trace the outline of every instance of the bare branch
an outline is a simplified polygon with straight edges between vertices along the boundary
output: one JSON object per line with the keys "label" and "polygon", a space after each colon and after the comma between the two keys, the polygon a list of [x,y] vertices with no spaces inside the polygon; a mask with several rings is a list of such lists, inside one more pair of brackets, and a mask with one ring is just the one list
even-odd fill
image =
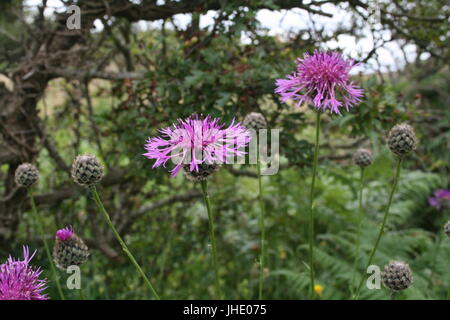
{"label": "bare branch", "polygon": [[95,79],[93,78],[109,80],[143,79],[144,77],[144,72],[108,72],[100,71],[82,70],[78,70],[57,68],[50,68],[45,72],[55,77],[63,77],[69,79]]}

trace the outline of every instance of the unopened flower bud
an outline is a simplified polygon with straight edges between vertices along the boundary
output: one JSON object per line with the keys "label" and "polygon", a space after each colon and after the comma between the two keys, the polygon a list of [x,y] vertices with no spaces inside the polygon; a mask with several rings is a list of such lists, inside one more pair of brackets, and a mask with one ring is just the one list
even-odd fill
{"label": "unopened flower bud", "polygon": [[412,283],[413,279],[412,272],[408,264],[404,262],[400,261],[392,261],[387,265],[386,265],[382,274],[382,280],[385,287],[393,291],[400,291],[408,288]]}
{"label": "unopened flower bud", "polygon": [[62,270],[66,270],[69,266],[74,265],[80,265],[84,263],[89,256],[89,250],[81,238],[78,237],[74,232],[72,228],[66,226],[66,228],[58,230],[56,234],[55,244],[53,252],[53,257],[55,264],[58,268]]}
{"label": "unopened flower bud", "polygon": [[35,166],[29,163],[24,163],[20,165],[16,168],[15,175],[15,181],[19,186],[27,188],[30,187],[36,183],[39,179],[39,172]]}
{"label": "unopened flower bud", "polygon": [[354,154],[353,159],[354,163],[359,166],[359,167],[364,168],[368,166],[372,163],[373,159],[371,151],[366,149],[358,149]]}
{"label": "unopened flower bud", "polygon": [[405,155],[416,149],[417,145],[417,139],[413,129],[410,125],[404,123],[400,124],[394,126],[390,131],[388,137],[388,145],[390,150],[395,154],[400,157]]}
{"label": "unopened flower bud", "polygon": [[102,178],[103,174],[103,170],[102,166],[95,156],[91,155],[78,155],[72,165],[72,169],[71,173],[72,177],[76,183],[86,186],[90,186],[95,184],[99,182]]}
{"label": "unopened flower bud", "polygon": [[247,114],[242,123],[247,129],[259,130],[260,129],[266,129],[267,127],[267,122],[265,118],[261,113],[256,112],[252,112],[248,114]]}

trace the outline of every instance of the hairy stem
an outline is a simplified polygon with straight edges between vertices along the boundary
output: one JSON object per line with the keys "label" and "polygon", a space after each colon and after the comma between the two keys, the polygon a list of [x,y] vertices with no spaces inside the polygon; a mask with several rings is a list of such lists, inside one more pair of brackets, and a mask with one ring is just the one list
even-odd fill
{"label": "hairy stem", "polygon": [[397,299],[396,298],[397,292],[393,291],[391,291],[390,295],[390,299],[393,300]]}
{"label": "hairy stem", "polygon": [[351,286],[351,290],[353,290],[355,283],[354,283],[356,278],[358,261],[360,256],[361,233],[362,222],[363,218],[362,200],[364,181],[364,167],[360,167],[360,171],[359,189],[358,206],[357,230],[355,250],[355,254],[354,269],[353,278]]}
{"label": "hairy stem", "polygon": [[213,266],[215,275],[215,292],[216,298],[221,299],[221,292],[219,276],[218,270],[217,253],[215,234],[214,227],[214,219],[212,211],[210,198],[209,196],[207,184],[207,180],[203,180],[201,183],[202,191],[208,214],[209,228],[211,246]]}
{"label": "hairy stem", "polygon": [[148,278],[129,250],[127,246],[119,234],[112,222],[106,210],[103,205],[95,186],[89,186],[97,206],[104,216],[107,223],[113,232],[117,240],[120,244],[124,252],[135,267],[144,280],[146,284],[153,294],[156,299],[160,300],[160,296],[159,296]]}
{"label": "hairy stem", "polygon": [[259,295],[258,293],[259,300],[263,300],[263,293],[264,273],[265,251],[265,221],[264,223],[265,215],[265,211],[264,196],[262,184],[261,171],[261,166],[259,149],[258,147],[257,154],[257,170],[258,174],[259,192],[260,213],[259,220],[260,230],[261,234],[260,245],[260,259],[259,264],[260,262],[259,284]]}
{"label": "hairy stem", "polygon": [[320,128],[320,112],[317,110],[316,125],[315,146],[313,162],[313,170],[311,186],[310,193],[310,204],[309,227],[309,251],[310,285],[310,298],[314,300],[314,284],[315,280],[314,267],[314,238],[315,240],[314,231],[314,195],[316,176],[318,161],[319,144]]}
{"label": "hairy stem", "polygon": [[45,232],[43,227],[43,223],[39,214],[38,214],[34,199],[34,197],[31,190],[29,188],[28,192],[30,199],[33,214],[37,223],[39,231],[43,240],[45,249],[56,285],[61,299],[65,301],[65,298],[59,279],[53,260],[45,235]]}
{"label": "hairy stem", "polygon": [[[431,269],[435,269],[434,268],[436,265],[441,247],[444,236],[444,235],[441,229],[439,233],[438,231],[436,243],[435,250],[432,262]],[[443,216],[444,218],[440,220],[440,221],[439,225],[441,226],[445,225],[446,221],[448,221],[445,216],[444,214]]]}
{"label": "hairy stem", "polygon": [[447,295],[446,299],[449,300],[450,300],[450,283],[448,286]]}
{"label": "hairy stem", "polygon": [[[372,250],[367,264],[365,270],[371,265],[373,259],[376,252],[382,236],[384,232],[384,230],[387,220],[395,191],[398,183],[402,161],[402,158],[398,158],[395,173],[393,184],[390,192],[387,205],[385,211],[381,227],[379,232],[374,246]],[[353,298],[358,299],[360,291],[364,282],[365,278],[363,275],[360,282],[355,294]]]}
{"label": "hairy stem", "polygon": [[85,300],[84,292],[82,288],[82,286],[79,290],[79,294],[80,300]]}

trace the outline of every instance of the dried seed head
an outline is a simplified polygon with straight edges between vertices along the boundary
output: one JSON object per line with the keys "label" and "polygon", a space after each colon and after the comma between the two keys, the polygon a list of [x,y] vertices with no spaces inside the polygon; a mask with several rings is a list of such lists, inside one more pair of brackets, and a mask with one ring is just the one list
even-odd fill
{"label": "dried seed head", "polygon": [[75,182],[81,185],[88,186],[94,185],[100,181],[103,175],[103,169],[101,165],[95,156],[91,155],[78,155],[72,165],[72,169],[71,173],[73,178]]}
{"label": "dried seed head", "polygon": [[184,174],[188,180],[195,182],[197,182],[205,180],[211,175],[217,171],[219,170],[220,166],[219,164],[211,164],[203,163],[199,165],[198,166],[198,171],[190,171],[190,165],[188,164],[183,165],[183,170]]}
{"label": "dried seed head", "polygon": [[354,163],[360,167],[363,168],[368,166],[372,163],[373,159],[371,151],[367,149],[358,149],[354,154],[353,159]]}
{"label": "dried seed head", "polygon": [[81,238],[76,235],[71,227],[67,227],[57,231],[55,244],[53,252],[53,259],[57,267],[62,270],[67,270],[68,267],[72,265],[80,265],[84,263],[89,256],[89,250]]}
{"label": "dried seed head", "polygon": [[445,224],[444,229],[444,231],[447,236],[450,237],[450,221],[449,221]]}
{"label": "dried seed head", "polygon": [[35,166],[29,163],[24,163],[20,165],[16,168],[15,175],[15,181],[19,186],[27,188],[30,187],[36,183],[39,179],[39,172]]}
{"label": "dried seed head", "polygon": [[256,112],[252,112],[248,114],[247,114],[242,123],[247,129],[259,130],[260,129],[266,129],[267,127],[267,122],[265,118],[261,113]]}
{"label": "dried seed head", "polygon": [[404,262],[400,261],[392,261],[387,265],[386,265],[382,274],[382,280],[385,287],[393,291],[400,291],[408,288],[411,284],[413,280],[412,272],[408,264]]}
{"label": "dried seed head", "polygon": [[390,131],[388,137],[388,145],[390,150],[395,154],[400,157],[405,155],[416,149],[417,145],[417,139],[413,129],[410,125],[404,123],[400,124],[394,126]]}

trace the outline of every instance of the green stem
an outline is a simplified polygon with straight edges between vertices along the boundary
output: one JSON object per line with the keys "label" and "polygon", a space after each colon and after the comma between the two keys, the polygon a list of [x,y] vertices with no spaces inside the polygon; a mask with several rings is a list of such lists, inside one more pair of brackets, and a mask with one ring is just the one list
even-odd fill
{"label": "green stem", "polygon": [[213,266],[215,274],[215,291],[216,298],[221,299],[221,292],[219,276],[218,270],[217,253],[215,235],[214,226],[213,215],[211,207],[211,203],[208,191],[207,180],[202,180],[201,184],[203,195],[204,200],[207,208],[209,225],[210,240],[211,244],[212,254]]}
{"label": "green stem", "polygon": [[391,300],[395,300],[397,292],[393,291],[391,291],[390,296]]}
{"label": "green stem", "polygon": [[264,196],[262,184],[261,171],[261,166],[259,150],[258,149],[257,156],[257,170],[258,174],[259,192],[260,213],[259,222],[261,235],[260,244],[260,259],[259,290],[259,300],[263,300],[263,291],[264,273],[265,251],[265,224],[264,220],[265,216],[265,211]]}
{"label": "green stem", "polygon": [[84,292],[82,288],[82,286],[79,290],[80,301],[81,300],[85,300]]}
{"label": "green stem", "polygon": [[[439,254],[440,249],[442,246],[442,242],[444,239],[443,230],[441,229],[440,228],[438,237],[438,242],[435,254],[433,261],[433,266],[432,268],[433,270],[436,265],[437,261],[437,258]],[[445,217],[449,215],[446,215],[444,213],[444,219],[442,219],[442,223],[440,223],[440,227],[442,228],[442,226],[449,220]],[[446,300],[450,300],[450,283],[449,283],[446,296]],[[447,213],[447,212],[448,211],[444,212]]]}
{"label": "green stem", "polygon": [[[367,264],[365,270],[371,265],[373,259],[376,252],[382,236],[384,232],[384,230],[387,220],[395,191],[399,180],[402,158],[398,158],[395,173],[393,184],[390,192],[388,202],[385,211],[381,227],[374,246],[372,250]],[[357,299],[365,279],[365,277],[363,276],[356,291],[356,293],[353,298]]]}
{"label": "green stem", "polygon": [[59,279],[53,260],[47,241],[45,237],[45,232],[44,230],[42,221],[40,216],[37,211],[34,199],[34,197],[31,190],[29,188],[28,192],[30,199],[33,214],[37,223],[39,231],[43,240],[45,249],[56,285],[61,299],[65,301],[65,298]]}
{"label": "green stem", "polygon": [[364,167],[361,167],[360,174],[359,188],[358,207],[357,229],[356,242],[356,249],[355,254],[354,269],[353,278],[351,286],[351,291],[354,288],[357,271],[357,267],[359,258],[361,238],[361,230],[363,217],[362,200],[363,191],[364,183]]}
{"label": "green stem", "polygon": [[[443,239],[444,239],[444,234],[442,230],[443,229],[440,229],[439,232],[437,234],[437,238],[436,243],[435,250],[432,262],[431,268],[433,271],[437,263],[437,261],[441,247]],[[440,220],[439,227],[440,228],[448,221],[446,218],[445,212],[444,211],[443,218]]]}
{"label": "green stem", "polygon": [[432,263],[431,269],[434,270],[435,265],[436,267],[437,260],[441,246],[443,238],[443,236],[440,231],[437,236],[438,238],[436,242],[436,246],[433,258]]}
{"label": "green stem", "polygon": [[446,299],[449,300],[450,300],[450,283],[448,286],[447,295]]}
{"label": "green stem", "polygon": [[320,128],[320,112],[317,112],[316,123],[316,127],[315,146],[313,162],[313,171],[311,187],[310,192],[310,204],[309,227],[309,256],[310,278],[310,298],[314,300],[314,280],[315,276],[314,271],[314,192],[316,177],[317,168],[318,160],[319,144]]}
{"label": "green stem", "polygon": [[89,186],[92,193],[97,206],[104,216],[107,223],[113,232],[117,240],[120,244],[124,252],[135,267],[144,280],[148,287],[154,295],[156,299],[161,300],[160,296],[159,296],[148,278],[134,257],[129,250],[127,246],[119,234],[112,222],[106,210],[103,205],[95,186]]}

